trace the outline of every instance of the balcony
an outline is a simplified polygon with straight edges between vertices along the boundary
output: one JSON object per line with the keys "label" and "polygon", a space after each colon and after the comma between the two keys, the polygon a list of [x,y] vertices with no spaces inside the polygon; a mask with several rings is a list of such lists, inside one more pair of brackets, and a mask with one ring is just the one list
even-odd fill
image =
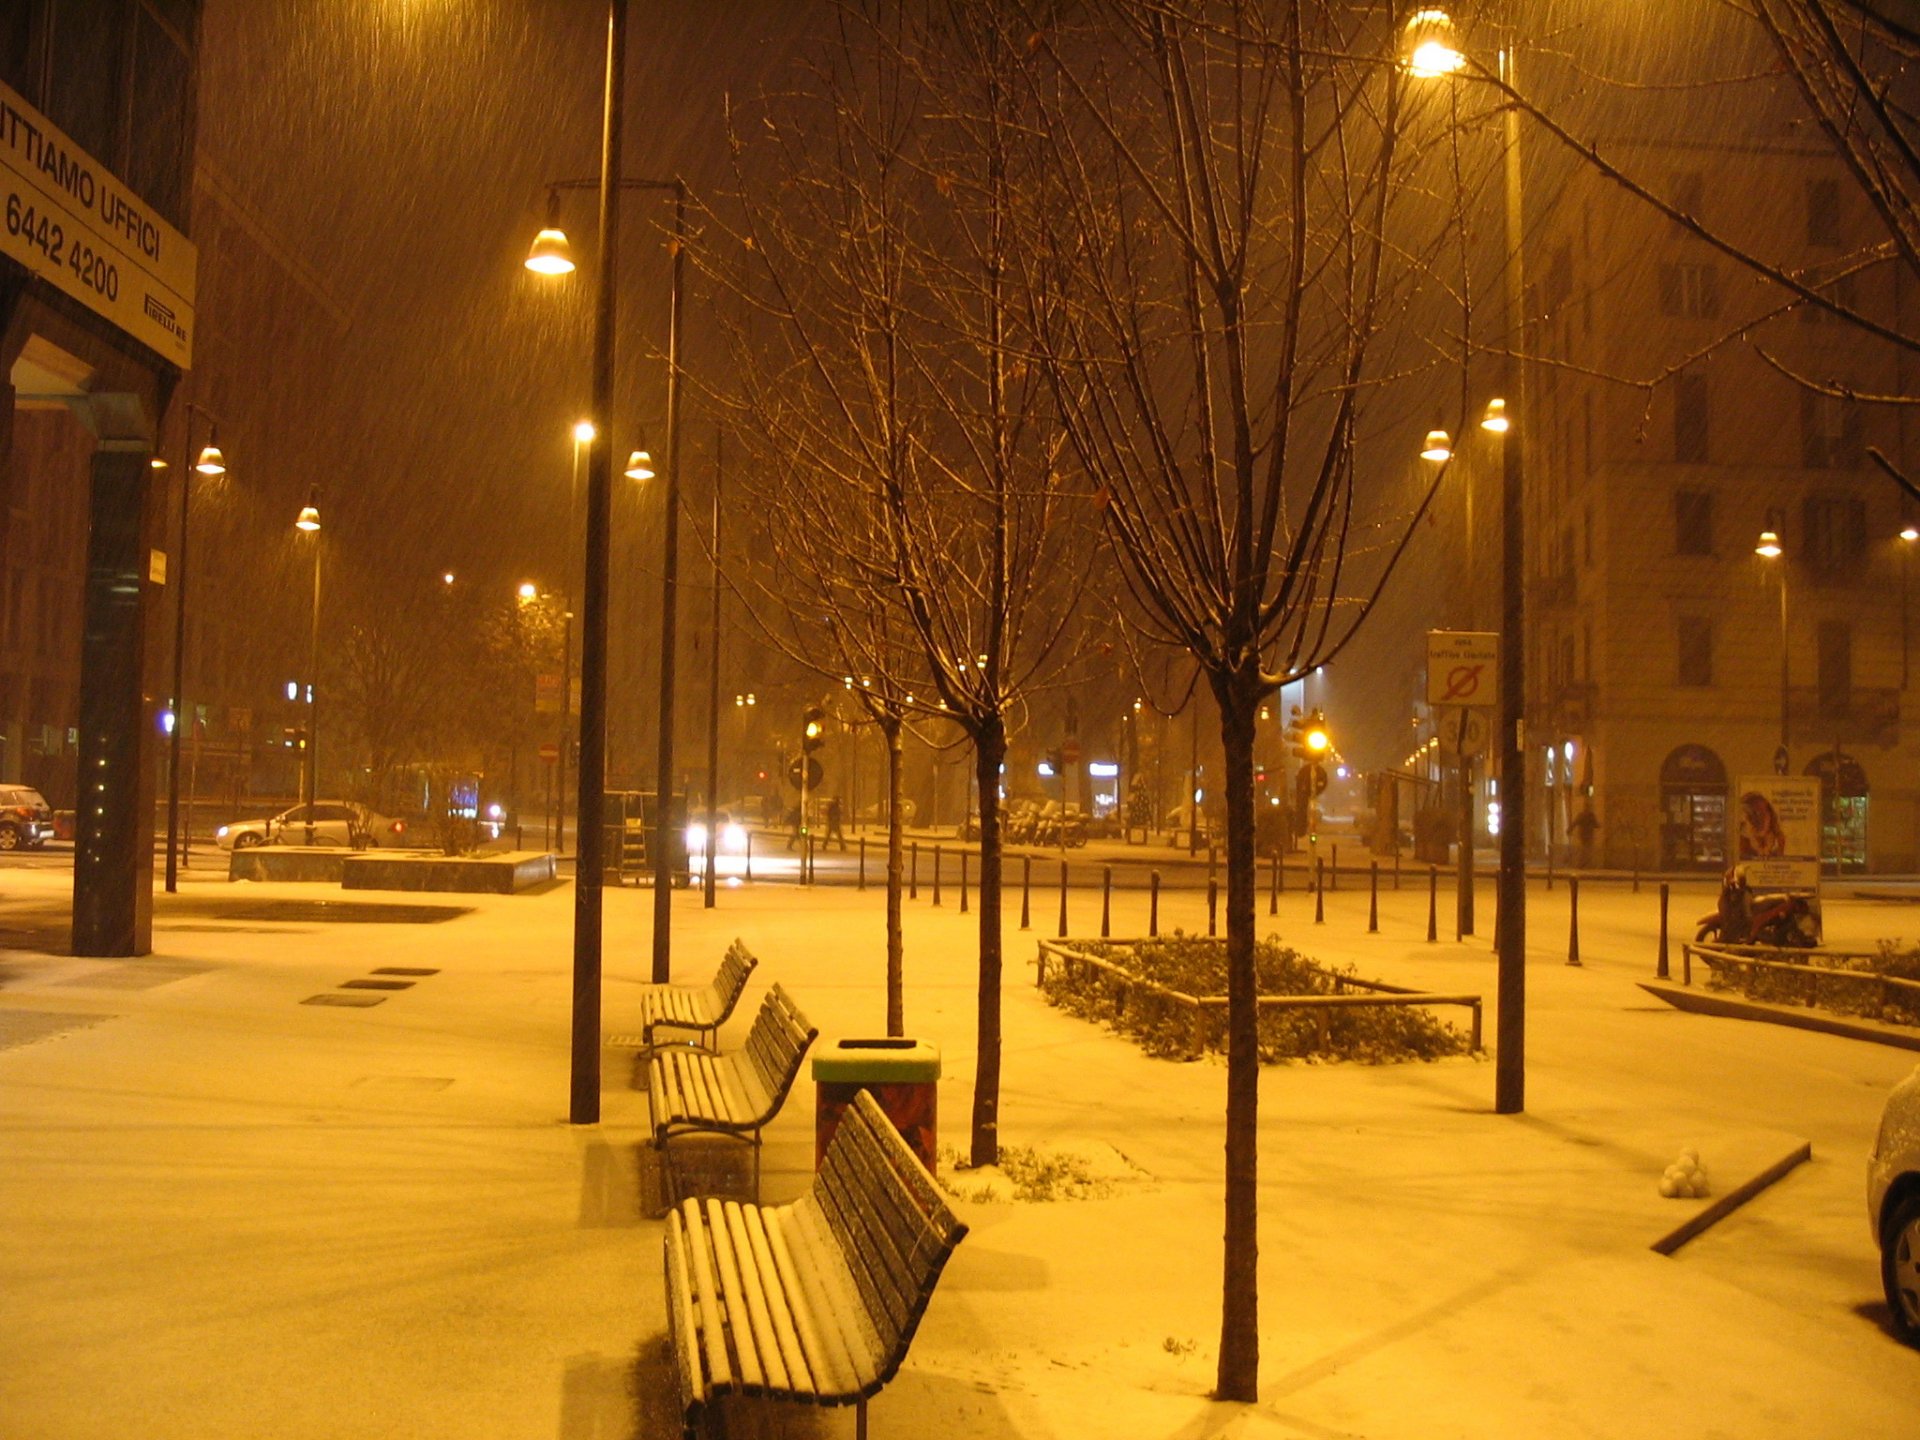
{"label": "balcony", "polygon": [[1796,745],[1871,745],[1888,748],[1898,744],[1900,725],[1900,690],[1892,688],[1874,689],[1855,687],[1845,695],[1846,704],[1836,705],[1816,686],[1793,686],[1788,689],[1788,713],[1790,729]]}

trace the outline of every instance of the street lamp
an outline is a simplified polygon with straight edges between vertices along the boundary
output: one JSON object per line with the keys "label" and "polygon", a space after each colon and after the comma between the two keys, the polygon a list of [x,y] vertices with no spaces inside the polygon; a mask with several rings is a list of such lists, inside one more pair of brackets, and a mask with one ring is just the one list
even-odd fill
{"label": "street lamp", "polygon": [[683,182],[630,179],[621,176],[627,0],[609,0],[600,170],[597,179],[559,182],[548,187],[548,221],[525,263],[536,273],[558,276],[573,269],[566,238],[558,224],[559,195],[562,190],[596,188],[600,205],[590,408],[601,429],[589,448],[583,601],[581,747],[578,787],[569,1117],[573,1124],[597,1123],[600,1112],[600,1025],[606,726],[606,677],[612,462],[610,444],[615,358],[616,263],[620,191],[627,189],[671,191],[674,201],[667,388],[668,429],[660,661],[660,749],[655,831],[650,841],[655,863],[653,980],[662,983],[670,978],[672,858],[667,842],[672,778],[674,653],[677,570],[679,423],[679,339],[683,286],[685,195]]}
{"label": "street lamp", "polygon": [[[209,421],[208,441],[189,470],[182,471],[178,547],[174,569],[175,601],[175,627],[171,700],[173,720],[169,735],[167,847],[164,886],[167,893],[177,893],[177,869],[190,847],[190,834],[182,835],[179,823],[179,779],[181,756],[181,729],[187,712],[183,700],[187,599],[189,501],[194,473],[217,478],[226,472],[225,460],[217,444],[218,418],[191,401],[185,402],[186,416],[183,456],[192,457],[195,415]],[[165,462],[156,457],[152,462],[154,470],[164,469]]]}
{"label": "street lamp", "polygon": [[[1497,424],[1486,427],[1503,438],[1501,500],[1502,571],[1499,676],[1501,731],[1499,740],[1501,817],[1498,889],[1496,1112],[1506,1114],[1524,1111],[1526,887],[1525,618],[1525,536],[1523,448],[1509,428],[1513,413],[1525,415],[1524,372],[1517,355],[1524,312],[1524,271],[1520,112],[1515,98],[1516,66],[1513,46],[1500,49],[1494,80],[1503,96],[1504,145],[1502,175],[1505,265],[1501,332],[1508,338],[1502,354],[1501,397]],[[1447,12],[1436,8],[1417,11],[1403,34],[1409,73],[1418,78],[1446,77],[1468,65]]]}
{"label": "street lamp", "polygon": [[1909,558],[1916,542],[1920,540],[1920,527],[1908,521],[1899,531],[1901,564],[1901,624],[1902,646],[1902,691],[1906,689],[1910,680],[1909,669],[1910,652],[1909,633]]}
{"label": "street lamp", "polygon": [[308,706],[303,785],[306,804],[305,840],[308,847],[314,844],[317,792],[317,663],[321,608],[321,564],[322,548],[318,533],[321,529],[316,486],[310,491],[308,503],[301,509],[294,523],[296,529],[310,535],[313,554],[313,594],[306,698]]}
{"label": "street lamp", "polygon": [[[1775,565],[1779,587],[1780,615],[1780,636],[1779,645],[1781,662],[1779,744],[1774,757],[1774,769],[1777,774],[1786,775],[1790,767],[1789,696],[1790,664],[1788,642],[1788,596],[1786,567],[1784,563]],[[1769,562],[1780,562],[1784,553],[1778,528],[1779,520],[1769,515],[1769,528],[1762,530],[1754,552]]]}

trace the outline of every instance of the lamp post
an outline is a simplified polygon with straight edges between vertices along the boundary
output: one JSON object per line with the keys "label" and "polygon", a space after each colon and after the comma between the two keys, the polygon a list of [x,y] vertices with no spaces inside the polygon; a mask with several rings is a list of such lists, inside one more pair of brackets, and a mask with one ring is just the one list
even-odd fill
{"label": "lamp post", "polygon": [[[1500,499],[1502,558],[1499,673],[1501,822],[1498,884],[1496,1113],[1510,1114],[1524,1111],[1527,784],[1525,720],[1525,532],[1523,446],[1507,427],[1526,411],[1518,332],[1524,323],[1523,212],[1520,115],[1514,92],[1517,81],[1515,53],[1511,43],[1500,50],[1494,79],[1503,96],[1502,203],[1505,262],[1501,332],[1508,338],[1502,355],[1500,427],[1492,432],[1503,436]],[[1421,8],[1409,22],[1404,35],[1408,71],[1417,78],[1440,78],[1456,74],[1468,64],[1445,11]]]}
{"label": "lamp post", "polygon": [[1909,560],[1915,542],[1920,540],[1920,527],[1908,521],[1899,531],[1901,564],[1901,581],[1902,691],[1908,687],[1910,677],[1909,600]]}
{"label": "lamp post", "polygon": [[581,750],[578,783],[569,1118],[573,1124],[597,1123],[600,1112],[600,1026],[606,727],[606,675],[612,460],[610,441],[613,395],[619,196],[623,189],[669,190],[674,196],[673,254],[668,353],[668,440],[660,688],[661,736],[655,832],[651,838],[655,882],[653,980],[669,980],[672,866],[667,843],[672,775],[674,638],[677,555],[679,424],[678,381],[686,196],[682,182],[622,178],[621,173],[627,0],[609,0],[600,170],[597,179],[559,182],[549,187],[548,225],[537,236],[526,264],[538,273],[558,276],[574,269],[557,215],[561,190],[597,188],[599,212],[591,409],[600,431],[589,447],[582,636]]}
{"label": "lamp post", "polygon": [[572,596],[577,593],[572,551],[573,537],[577,529],[582,447],[590,447],[597,434],[597,428],[590,419],[580,419],[572,428],[572,467],[570,484],[563,628],[563,646],[560,707],[561,720],[555,784],[556,854],[565,854],[565,799],[572,716],[572,659],[571,654]]}
{"label": "lamp post", "polygon": [[715,457],[711,520],[711,628],[709,667],[706,829],[708,855],[704,866],[703,907],[711,909],[716,903],[715,857],[718,853],[717,807],[719,759],[721,579],[720,557],[724,452],[724,433],[719,431],[715,438]]}
{"label": "lamp post", "polygon": [[[175,624],[171,702],[173,720],[168,739],[167,851],[163,886],[168,893],[177,893],[177,870],[190,848],[190,835],[182,835],[179,824],[179,778],[181,759],[181,731],[187,713],[183,700],[187,599],[189,501],[194,473],[212,477],[224,474],[226,469],[217,441],[218,418],[193,402],[185,402],[186,414],[183,460],[193,456],[194,418],[198,416],[210,422],[208,441],[189,470],[182,468],[180,504],[179,535],[175,568]],[[155,469],[165,466],[162,460],[153,461]]]}
{"label": "lamp post", "polygon": [[1790,765],[1790,665],[1788,643],[1788,601],[1787,578],[1778,520],[1770,515],[1768,528],[1762,531],[1755,548],[1755,553],[1775,565],[1779,589],[1780,635],[1779,643],[1781,676],[1780,685],[1779,743],[1773,759],[1776,774],[1787,775]]}
{"label": "lamp post", "polygon": [[309,535],[313,551],[313,593],[306,692],[308,710],[303,783],[306,807],[305,842],[309,847],[314,844],[317,792],[317,667],[321,606],[321,525],[317,504],[317,486],[310,491],[308,503],[301,510],[294,524],[296,529]]}

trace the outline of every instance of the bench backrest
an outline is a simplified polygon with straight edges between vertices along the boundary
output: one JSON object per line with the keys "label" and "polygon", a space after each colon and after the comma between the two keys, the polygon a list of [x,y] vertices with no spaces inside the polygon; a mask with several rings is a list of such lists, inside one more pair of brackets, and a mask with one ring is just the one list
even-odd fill
{"label": "bench backrest", "polygon": [[955,1217],[931,1177],[869,1092],[862,1090],[843,1114],[816,1175],[812,1194],[852,1274],[871,1323],[887,1353],[874,1389],[890,1380],[899,1367],[947,1259],[968,1229]]}
{"label": "bench backrest", "polygon": [[728,948],[708,992],[709,1011],[716,1026],[724,1023],[731,1015],[741,997],[749,976],[759,962],[740,939],[736,939]]}
{"label": "bench backrest", "polygon": [[775,983],[764,998],[749,1033],[741,1061],[750,1068],[764,1091],[766,1103],[763,1119],[770,1119],[780,1108],[799,1071],[806,1052],[818,1033],[807,1021],[780,984]]}

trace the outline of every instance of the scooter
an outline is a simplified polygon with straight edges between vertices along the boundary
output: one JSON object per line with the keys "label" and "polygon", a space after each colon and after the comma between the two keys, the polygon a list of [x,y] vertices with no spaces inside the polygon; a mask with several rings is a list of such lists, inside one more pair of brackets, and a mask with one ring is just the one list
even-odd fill
{"label": "scooter", "polygon": [[1818,942],[1818,921],[1812,905],[1805,896],[1781,893],[1753,894],[1743,871],[1738,867],[1726,871],[1716,911],[1699,918],[1696,941],[1716,940],[1725,944],[1756,944],[1787,948],[1813,948]]}

